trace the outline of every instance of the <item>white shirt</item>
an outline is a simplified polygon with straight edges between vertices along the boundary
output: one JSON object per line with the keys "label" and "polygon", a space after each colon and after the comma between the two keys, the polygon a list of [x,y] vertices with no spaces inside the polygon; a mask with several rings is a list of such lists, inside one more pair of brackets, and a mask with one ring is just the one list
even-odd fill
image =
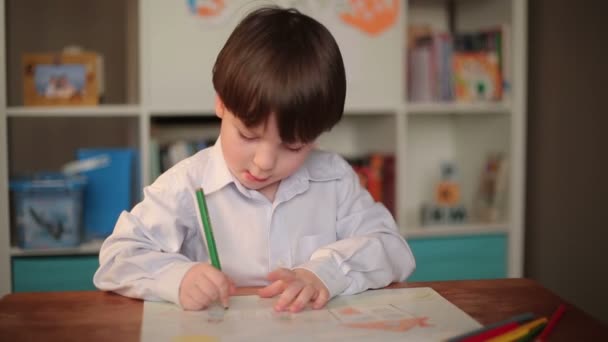
{"label": "white shirt", "polygon": [[398,232],[394,219],[383,205],[375,202],[367,191],[360,186],[359,179],[348,163],[336,154],[314,150],[300,169],[280,183],[273,203],[257,191],[244,188],[227,169],[218,139],[216,144],[177,164],[144,189],[144,199],[129,212],[122,212],[113,232],[103,244],[100,253],[100,266],[94,277],[94,283],[101,290],[114,291],[123,295],[148,300],[164,300],[179,304],[179,286],[186,272],[195,264],[209,261],[195,193],[201,186],[204,190],[222,270],[240,286],[268,286],[267,274],[278,267],[307,269],[316,274],[327,287],[331,297],[340,294],[351,294],[405,280],[415,269],[415,261],[408,244]]}

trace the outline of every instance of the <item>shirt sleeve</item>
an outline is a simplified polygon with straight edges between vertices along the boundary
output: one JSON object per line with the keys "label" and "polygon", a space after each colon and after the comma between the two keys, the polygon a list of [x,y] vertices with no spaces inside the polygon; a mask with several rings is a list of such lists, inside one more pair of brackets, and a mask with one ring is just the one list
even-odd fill
{"label": "shirt sleeve", "polygon": [[192,200],[185,191],[177,192],[172,189],[166,176],[144,189],[144,200],[136,205],[131,212],[122,212],[112,234],[106,239],[101,248],[99,257],[100,265],[94,277],[94,286],[105,291],[113,291],[125,296],[154,301],[168,301],[179,305],[179,286],[184,275],[195,263],[180,252],[184,241],[196,235],[192,227],[198,227],[193,221],[197,217],[192,215]]}
{"label": "shirt sleeve", "polygon": [[337,241],[321,248],[314,252],[309,261],[297,267],[308,269],[317,275],[329,289],[330,297],[340,294],[353,294],[374,288],[380,288],[388,285],[394,281],[403,281],[415,270],[415,262],[414,257],[407,243],[399,233],[395,222],[391,214],[382,204],[375,202],[369,193],[360,185],[358,177],[351,167],[344,162],[347,171],[344,177],[337,181],[338,204],[336,229],[337,235]]}

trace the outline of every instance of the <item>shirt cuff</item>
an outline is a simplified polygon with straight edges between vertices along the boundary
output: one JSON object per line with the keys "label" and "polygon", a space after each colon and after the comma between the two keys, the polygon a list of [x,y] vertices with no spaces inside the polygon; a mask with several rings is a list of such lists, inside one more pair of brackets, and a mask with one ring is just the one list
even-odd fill
{"label": "shirt cuff", "polygon": [[329,292],[329,297],[330,299],[337,295],[341,294],[348,286],[348,279],[341,271],[331,256],[324,257],[313,259],[305,263],[294,268],[295,269],[302,268],[300,269],[305,269],[315,274],[323,283],[327,288]]}
{"label": "shirt cuff", "polygon": [[181,307],[179,299],[179,290],[184,276],[190,268],[198,263],[193,262],[179,262],[167,268],[167,270],[160,273],[156,279],[156,284],[155,291],[158,297],[166,301],[174,303]]}

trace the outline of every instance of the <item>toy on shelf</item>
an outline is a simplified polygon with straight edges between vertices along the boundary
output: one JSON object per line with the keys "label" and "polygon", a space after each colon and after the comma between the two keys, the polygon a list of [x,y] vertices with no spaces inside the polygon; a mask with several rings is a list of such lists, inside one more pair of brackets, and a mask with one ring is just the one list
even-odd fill
{"label": "toy on shelf", "polygon": [[435,188],[434,202],[423,204],[422,209],[422,217],[421,222],[423,226],[447,224],[457,224],[465,222],[467,218],[467,212],[465,207],[461,204],[460,191],[460,186],[457,181],[457,173],[456,166],[451,162],[445,162],[441,164],[441,178]]}
{"label": "toy on shelf", "polygon": [[505,211],[505,192],[507,180],[507,160],[503,153],[490,153],[488,156],[481,172],[479,186],[475,200],[475,215],[481,222],[496,222],[501,220]]}

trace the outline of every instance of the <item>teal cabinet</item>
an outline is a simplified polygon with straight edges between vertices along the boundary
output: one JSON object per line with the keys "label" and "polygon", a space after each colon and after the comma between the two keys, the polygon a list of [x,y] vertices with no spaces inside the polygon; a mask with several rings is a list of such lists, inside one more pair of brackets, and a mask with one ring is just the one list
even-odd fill
{"label": "teal cabinet", "polygon": [[13,292],[50,291],[91,290],[95,289],[92,278],[99,265],[98,258],[96,255],[80,255],[76,256],[13,257],[12,262],[13,288]]}
{"label": "teal cabinet", "polygon": [[[417,268],[408,281],[423,281],[473,279],[503,278],[507,276],[507,238],[505,234],[489,234],[485,235],[412,238],[407,239],[416,259]],[[13,283],[13,292],[46,291],[95,290],[92,279],[99,264],[97,255],[75,255],[73,256],[37,256],[13,257],[12,261]]]}
{"label": "teal cabinet", "polygon": [[503,278],[507,276],[507,238],[505,234],[490,234],[486,235],[460,236],[413,238],[407,239],[416,260],[417,268],[408,281],[425,281],[448,280],[478,279]]}

